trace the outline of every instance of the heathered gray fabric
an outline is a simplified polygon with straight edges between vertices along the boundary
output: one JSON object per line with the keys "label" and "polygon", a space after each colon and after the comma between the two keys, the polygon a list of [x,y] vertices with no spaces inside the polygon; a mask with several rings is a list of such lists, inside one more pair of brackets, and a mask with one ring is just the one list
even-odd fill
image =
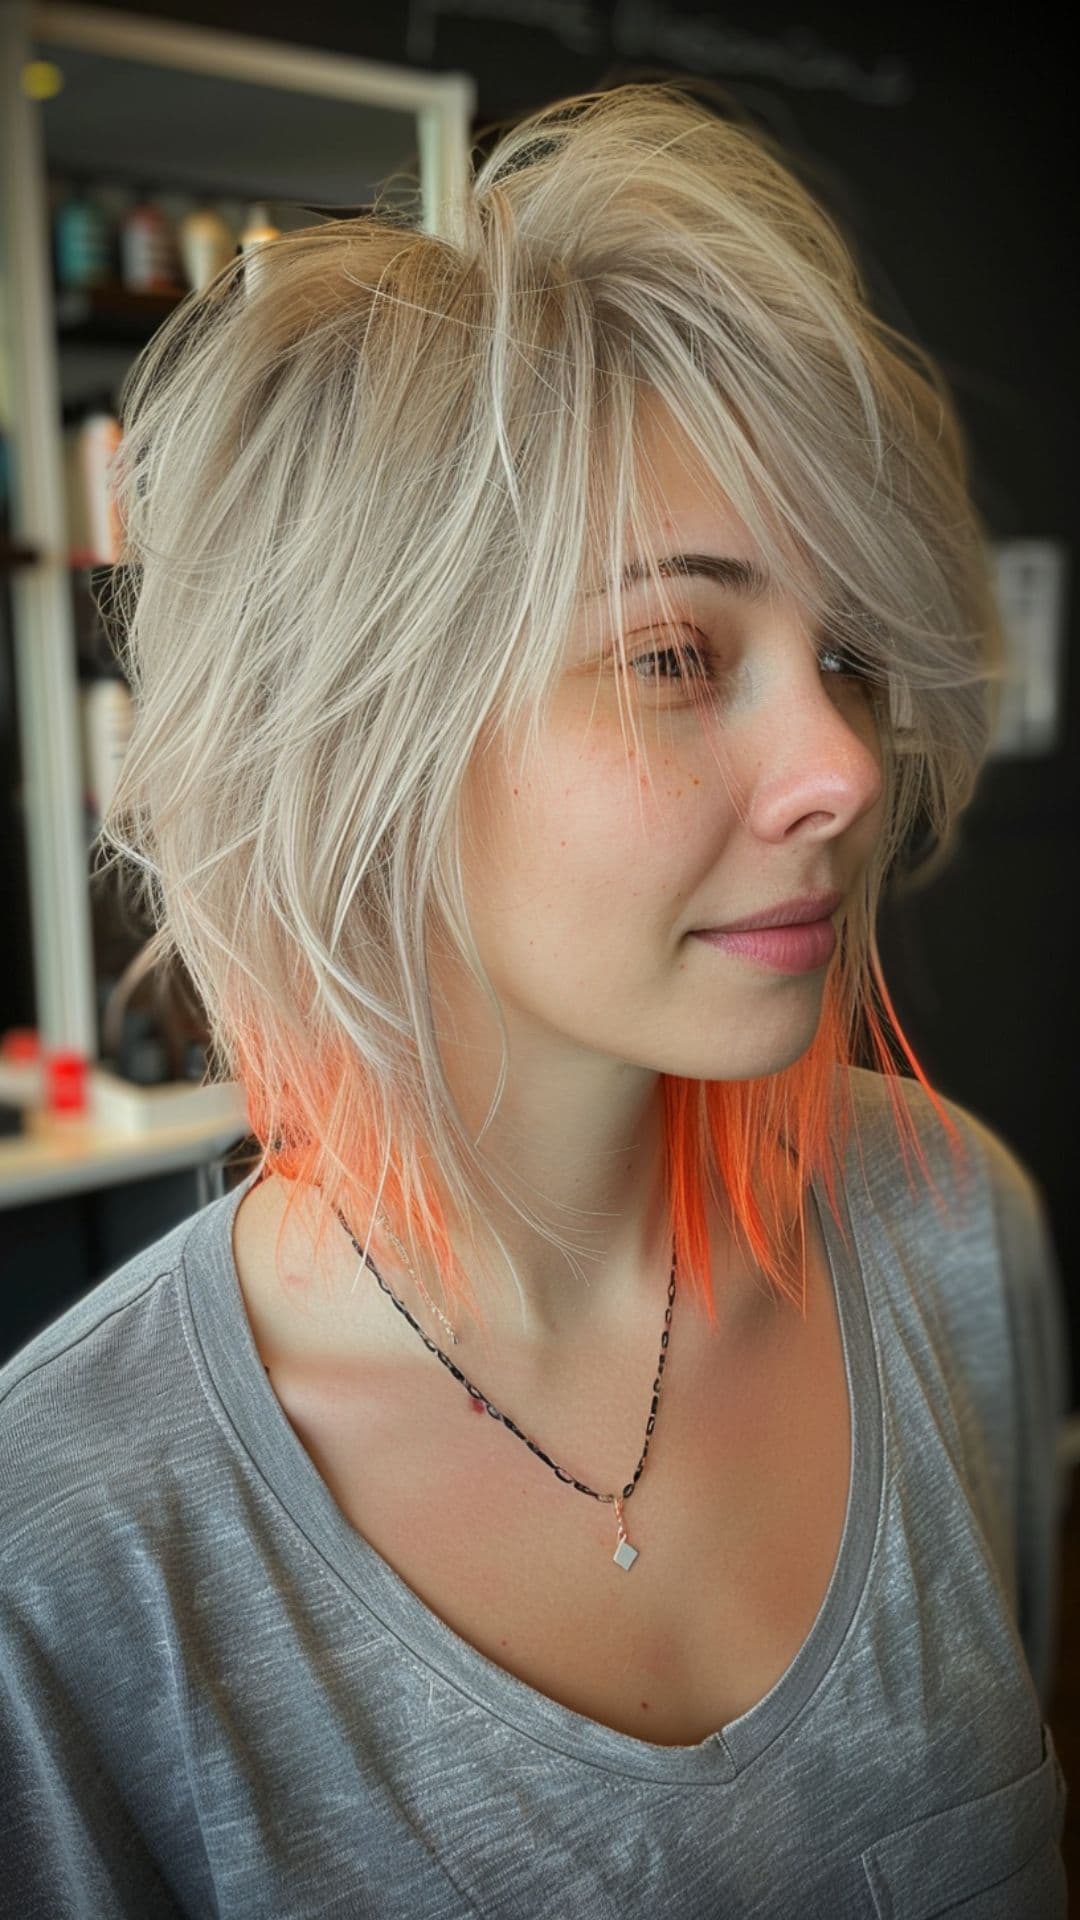
{"label": "heathered gray fabric", "polygon": [[[791,1666],[760,1704],[693,1747],[663,1748],[591,1722],[501,1670],[442,1624],[345,1519],[284,1416],[252,1340],[232,1257],[231,1222],[247,1183],[207,1206],[91,1290],[0,1370],[0,1835],[2,1912],[22,1920],[156,1920],[160,1916],[464,1920],[464,1916],[806,1920],[806,1916],[1061,1920],[1067,1906],[1060,1843],[1067,1790],[1044,1713],[1057,1643],[1058,1534],[1066,1485],[1055,1447],[1068,1389],[1060,1281],[1040,1187],[1009,1148],[962,1107],[948,1106],[973,1148],[979,1201],[960,1229],[942,1222],[922,1179],[911,1197],[880,1077],[854,1070],[859,1130],[849,1149],[843,1197],[853,1259],[816,1190],[840,1312],[853,1414],[853,1472],[842,1549],[816,1623]],[[948,1148],[921,1087],[902,1082],[936,1178],[948,1193]],[[625,1579],[612,1567],[612,1629]]]}

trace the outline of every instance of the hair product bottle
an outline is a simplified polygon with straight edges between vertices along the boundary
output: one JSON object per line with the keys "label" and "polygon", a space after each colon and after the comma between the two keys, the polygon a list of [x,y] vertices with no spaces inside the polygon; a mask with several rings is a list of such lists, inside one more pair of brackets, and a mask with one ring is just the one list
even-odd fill
{"label": "hair product bottle", "polygon": [[250,208],[240,239],[240,245],[245,258],[245,286],[253,285],[258,268],[258,250],[260,243],[280,237],[280,230],[270,222],[267,203],[255,203]]}
{"label": "hair product bottle", "polygon": [[84,190],[78,189],[63,200],[54,213],[53,228],[55,267],[58,288],[67,291],[99,286],[109,281],[113,275],[113,239],[110,221],[104,208]]}
{"label": "hair product bottle", "polygon": [[109,464],[122,438],[121,424],[111,409],[111,396],[104,395],[99,399],[78,406],[75,419],[64,429],[65,475],[68,515],[69,563],[75,566],[114,565],[121,561],[122,527],[119,512],[109,481]]}
{"label": "hair product bottle", "polygon": [[202,291],[233,258],[237,250],[237,241],[233,230],[218,210],[210,206],[201,206],[187,212],[179,223],[178,238],[184,274],[189,290]]}
{"label": "hair product bottle", "polygon": [[135,205],[129,208],[122,217],[119,230],[120,271],[124,286],[131,291],[181,292],[181,271],[172,224],[160,206],[143,192]]}

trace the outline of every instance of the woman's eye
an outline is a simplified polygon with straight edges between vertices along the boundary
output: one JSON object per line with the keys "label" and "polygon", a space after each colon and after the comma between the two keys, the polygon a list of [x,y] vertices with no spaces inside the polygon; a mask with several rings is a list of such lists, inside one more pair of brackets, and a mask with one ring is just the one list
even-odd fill
{"label": "woman's eye", "polygon": [[[723,680],[724,676],[709,645],[699,635],[697,641],[673,643],[628,656],[627,663],[635,678],[645,685],[677,688],[703,682],[707,685]],[[817,656],[819,669],[832,677],[858,682],[862,688],[867,689],[871,676],[858,657],[842,646],[821,647]]]}
{"label": "woman's eye", "polygon": [[858,659],[844,648],[823,648],[818,655],[818,664],[834,675],[862,680],[866,678],[866,670]]}
{"label": "woman's eye", "polygon": [[702,668],[711,664],[711,656],[706,648],[695,645],[671,645],[628,657],[628,664],[632,672],[646,684],[663,684],[682,685],[689,679],[703,677]]}
{"label": "woman's eye", "polygon": [[885,690],[879,675],[843,646],[822,649],[818,656],[818,665],[833,678],[847,682],[853,695],[861,700],[876,706],[885,698]]}

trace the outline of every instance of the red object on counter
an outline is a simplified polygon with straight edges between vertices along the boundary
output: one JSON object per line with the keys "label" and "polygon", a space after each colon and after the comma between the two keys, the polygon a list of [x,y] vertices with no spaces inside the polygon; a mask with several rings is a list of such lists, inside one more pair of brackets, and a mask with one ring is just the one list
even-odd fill
{"label": "red object on counter", "polygon": [[45,1055],[45,1110],[50,1113],[85,1113],[87,1109],[88,1060],[79,1052],[59,1050]]}
{"label": "red object on counter", "polygon": [[36,1064],[41,1056],[40,1038],[36,1027],[14,1027],[5,1031],[0,1038],[0,1059],[6,1064],[17,1065]]}

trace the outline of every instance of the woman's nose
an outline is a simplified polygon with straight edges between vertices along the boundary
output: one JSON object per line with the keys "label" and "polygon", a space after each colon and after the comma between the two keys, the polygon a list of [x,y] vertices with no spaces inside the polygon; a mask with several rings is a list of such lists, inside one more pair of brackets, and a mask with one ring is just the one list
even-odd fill
{"label": "woman's nose", "polygon": [[796,690],[789,681],[786,698],[770,700],[768,724],[755,731],[750,805],[755,829],[766,838],[780,838],[811,821],[825,833],[847,830],[879,801],[884,787],[877,713],[869,689],[861,682],[818,669],[815,677],[800,678]]}

